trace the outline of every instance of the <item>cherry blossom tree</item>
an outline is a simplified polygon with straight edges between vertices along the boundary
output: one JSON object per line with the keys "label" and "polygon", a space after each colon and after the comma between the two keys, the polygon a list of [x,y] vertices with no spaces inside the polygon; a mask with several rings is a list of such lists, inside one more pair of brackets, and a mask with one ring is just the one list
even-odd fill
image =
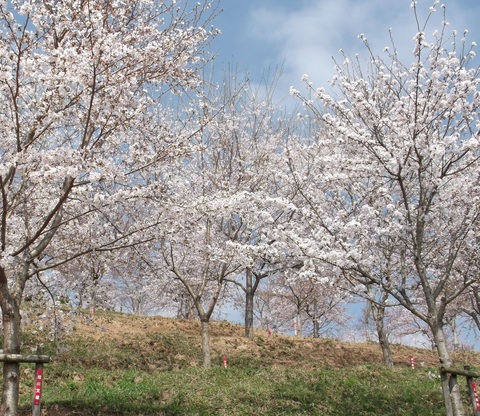
{"label": "cherry blossom tree", "polygon": [[[234,283],[244,293],[245,333],[247,337],[253,335],[253,307],[255,293],[261,281],[273,275],[278,271],[298,263],[297,259],[292,259],[284,249],[284,245],[275,240],[275,230],[290,219],[293,207],[285,197],[288,191],[286,176],[286,166],[283,155],[293,127],[293,119],[276,96],[276,84],[280,78],[281,70],[267,75],[260,85],[255,85],[246,79],[230,76],[228,82],[224,82],[221,109],[215,124],[222,127],[211,133],[209,144],[217,154],[216,167],[217,174],[232,194],[240,192],[244,197],[248,197],[253,203],[248,203],[235,213],[237,228],[234,243],[236,249],[241,251],[247,260],[245,270],[227,281]],[[241,91],[238,95],[233,92]]]}
{"label": "cherry blossom tree", "polygon": [[388,367],[393,367],[393,360],[388,333],[385,323],[385,315],[387,310],[389,298],[389,293],[376,286],[368,285],[366,297],[369,311],[374,322],[379,343],[383,354],[384,364]]}
{"label": "cherry blossom tree", "polygon": [[275,333],[292,333],[294,328],[294,314],[291,313],[291,304],[286,302],[285,298],[277,295],[282,290],[277,286],[278,275],[273,277],[262,281],[256,291],[254,299],[254,316],[257,322],[257,326],[267,331]]}
{"label": "cherry blossom tree", "polygon": [[[165,264],[165,270],[169,272],[172,280],[182,285],[191,299],[201,324],[203,363],[206,368],[211,367],[211,355],[209,341],[209,326],[210,320],[225,287],[227,277],[236,272],[242,266],[236,260],[235,255],[227,250],[221,251],[218,236],[215,229],[218,223],[218,219],[205,202],[200,205],[183,206],[176,211],[180,220],[178,224],[170,223],[168,232],[163,235],[160,244],[160,248],[162,259]],[[228,242],[223,240],[224,245]]]}
{"label": "cherry blossom tree", "polygon": [[106,277],[106,282],[111,288],[108,294],[109,303],[112,304],[115,309],[125,313],[130,313],[138,315],[153,315],[164,314],[169,315],[173,309],[173,305],[169,297],[170,291],[168,279],[161,279],[161,276],[156,276],[157,272],[149,257],[149,253],[141,246],[135,246],[135,247],[117,251],[111,254],[113,258],[110,263],[109,272]]}
{"label": "cherry blossom tree", "polygon": [[285,180],[287,169],[283,155],[295,120],[287,113],[280,100],[276,99],[276,84],[280,78],[282,71],[276,71],[273,75],[267,74],[261,85],[255,85],[246,78],[229,75],[225,80],[217,107],[222,108],[216,118],[216,126],[210,126],[210,133],[208,144],[215,156],[215,167],[218,183],[222,182],[226,192],[232,195],[239,192],[250,198],[255,204],[247,204],[235,213],[236,232],[234,245],[248,258],[247,267],[228,281],[236,285],[243,293],[242,307],[244,311],[245,323],[245,335],[250,338],[253,334],[254,306],[254,296],[260,282],[286,267],[290,267],[297,261],[288,257],[274,237],[274,230],[288,220],[291,214],[291,206],[286,198],[288,181]]}
{"label": "cherry blossom tree", "polygon": [[187,292],[202,326],[203,361],[206,367],[211,366],[208,326],[217,304],[225,292],[227,283],[238,281],[247,269],[257,272],[257,264],[270,262],[281,256],[279,246],[268,232],[280,222],[290,204],[288,200],[275,193],[278,166],[275,162],[281,159],[282,140],[285,140],[285,130],[272,105],[272,92],[256,88],[244,77],[229,73],[219,86],[213,84],[206,88],[196,108],[192,107],[191,114],[199,120],[198,124],[202,126],[196,152],[188,155],[169,167],[168,208],[160,214],[161,224],[158,230],[158,236],[152,244],[152,250],[158,250],[157,267],[168,272],[172,282],[178,283],[181,288],[176,293]]}
{"label": "cherry blossom tree", "polygon": [[[352,61],[347,58],[338,66],[334,85],[339,93],[338,99],[328,95],[324,89],[315,90],[305,77],[308,86],[321,105],[317,106],[307,97],[301,99],[317,118],[322,130],[322,146],[330,152],[323,160],[329,190],[316,199],[312,194],[305,195],[310,204],[311,226],[316,241],[296,241],[304,252],[341,269],[362,283],[381,287],[400,304],[430,328],[441,365],[453,366],[446,335],[448,311],[457,299],[479,280],[479,205],[477,199],[479,188],[479,127],[478,112],[480,104],[478,68],[473,65],[475,44],[468,45],[465,38],[447,34],[447,23],[445,18],[443,26],[429,37],[419,22],[414,40],[413,65],[403,65],[396,50],[386,51],[385,59],[374,55],[365,37],[360,35],[370,52],[368,71],[364,70],[360,61]],[[450,390],[444,392],[447,408],[455,415],[464,415],[459,387],[453,384]],[[412,4],[417,17],[416,2]]]}
{"label": "cherry blossom tree", "polygon": [[271,304],[269,308],[272,323],[278,328],[290,330],[294,327],[296,335],[302,336],[308,332],[315,337],[336,335],[341,328],[346,326],[348,318],[345,307],[348,295],[340,286],[335,284],[335,279],[326,276],[322,276],[317,273],[311,261],[307,261],[304,267],[287,269],[270,280],[268,287],[271,292]]}
{"label": "cherry blossom tree", "polygon": [[[129,227],[114,223],[119,206],[127,209],[142,196],[143,184],[138,181],[143,166],[156,164],[186,142],[191,132],[171,130],[169,120],[159,121],[162,97],[172,90],[179,92],[199,86],[198,70],[205,64],[204,47],[213,34],[204,28],[214,13],[214,5],[207,1],[197,3],[181,2],[72,0],[11,0],[0,4],[1,129],[2,133],[0,173],[0,295],[5,353],[20,353],[20,310],[24,289],[33,276],[87,253],[98,252],[139,243],[143,238],[135,233],[140,229],[147,229],[157,220],[153,219]],[[17,415],[19,366],[15,363],[4,363],[1,414],[8,416]],[[70,244],[69,237],[82,233],[84,225],[97,222],[94,218],[102,218],[107,226],[98,232],[97,238],[84,245]],[[139,152],[153,143],[157,143],[157,152]]]}
{"label": "cherry blossom tree", "polygon": [[[257,287],[255,287],[255,294],[252,300],[253,304],[253,319],[252,328],[256,327],[265,330],[274,331],[271,308],[274,295],[272,290],[270,290],[271,279],[265,279],[263,280],[259,280]],[[231,295],[233,306],[244,313],[246,313],[246,295],[244,289],[236,287],[238,290],[234,291]]]}

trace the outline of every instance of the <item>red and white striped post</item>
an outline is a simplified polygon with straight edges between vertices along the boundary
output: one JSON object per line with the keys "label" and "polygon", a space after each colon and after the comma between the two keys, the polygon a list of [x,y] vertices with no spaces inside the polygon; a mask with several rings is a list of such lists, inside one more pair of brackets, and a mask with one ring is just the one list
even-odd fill
{"label": "red and white striped post", "polygon": [[477,411],[480,411],[480,402],[477,389],[476,382],[472,381],[471,384],[472,390],[476,408]]}
{"label": "red and white striped post", "polygon": [[224,368],[227,368],[227,358],[228,357],[224,356],[223,361]]}
{"label": "red and white striped post", "polygon": [[410,357],[410,361],[411,367],[412,369],[416,369],[415,368],[414,356],[412,355]]}

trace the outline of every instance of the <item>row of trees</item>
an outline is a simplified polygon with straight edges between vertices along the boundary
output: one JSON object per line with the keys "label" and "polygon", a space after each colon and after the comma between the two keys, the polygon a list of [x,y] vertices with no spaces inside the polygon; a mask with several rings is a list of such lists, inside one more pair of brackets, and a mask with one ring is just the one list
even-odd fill
{"label": "row of trees", "polygon": [[[446,23],[430,40],[420,22],[414,44],[414,63],[408,67],[400,62],[396,49],[379,58],[364,40],[369,55],[368,64],[346,59],[338,65],[331,96],[304,77],[305,93],[291,89],[300,108],[289,112],[276,100],[275,75],[257,87],[239,74],[227,74],[218,85],[205,78],[209,43],[217,31],[208,28],[218,9],[211,1],[198,2],[17,0],[4,2],[0,7],[2,49],[0,53],[3,139],[0,145],[0,302],[5,353],[20,353],[21,309],[24,299],[40,302],[37,307],[47,308],[45,293],[81,307],[125,307],[138,314],[176,307],[180,316],[196,316],[201,322],[205,366],[210,366],[209,323],[219,304],[232,299],[244,308],[246,335],[251,336],[255,312],[263,323],[281,326],[295,318],[298,331],[307,320],[316,335],[346,325],[346,303],[360,299],[366,301],[387,365],[392,365],[387,324],[393,320],[405,333],[422,332],[430,336],[442,364],[452,365],[448,332],[457,318],[479,325],[478,271],[479,205],[478,68],[473,65],[474,49],[446,33]],[[17,415],[19,364],[6,363],[3,370],[2,415]],[[463,414],[458,389],[447,396],[458,415]]]}

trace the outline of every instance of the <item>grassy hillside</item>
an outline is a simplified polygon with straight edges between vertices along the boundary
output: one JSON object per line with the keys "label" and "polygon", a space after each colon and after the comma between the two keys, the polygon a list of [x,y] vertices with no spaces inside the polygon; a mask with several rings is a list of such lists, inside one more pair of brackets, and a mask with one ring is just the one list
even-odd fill
{"label": "grassy hillside", "polygon": [[[394,346],[393,351],[396,366],[393,371],[381,367],[381,355],[378,345],[371,343],[357,344],[340,342],[328,339],[296,338],[278,335],[271,336],[258,332],[251,341],[242,337],[243,327],[226,322],[215,322],[212,326],[212,343],[214,367],[210,370],[201,369],[200,332],[199,323],[156,317],[141,317],[112,313],[100,313],[93,322],[86,318],[79,318],[74,325],[73,335],[66,337],[59,343],[46,343],[43,349],[52,356],[52,363],[46,365],[42,403],[44,416],[93,415],[209,415],[323,415],[410,415],[420,416],[445,415],[439,379],[428,377],[428,372],[437,372],[437,360],[431,351]],[[22,364],[22,415],[29,415],[33,386],[33,365]],[[456,356],[457,365],[469,364],[477,369],[480,365],[480,357],[472,352]],[[28,333],[24,343],[27,352],[40,340]],[[410,368],[410,355],[415,356],[416,370]],[[228,368],[223,367],[223,356],[228,359]]]}

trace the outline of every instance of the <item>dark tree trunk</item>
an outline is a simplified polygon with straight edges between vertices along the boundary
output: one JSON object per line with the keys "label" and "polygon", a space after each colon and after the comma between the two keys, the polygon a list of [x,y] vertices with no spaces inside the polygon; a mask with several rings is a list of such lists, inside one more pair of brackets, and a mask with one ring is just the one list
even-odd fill
{"label": "dark tree trunk", "polygon": [[393,368],[394,364],[391,350],[387,332],[385,328],[384,320],[385,316],[385,306],[370,301],[372,316],[374,320],[376,328],[378,338],[381,349],[383,355],[384,365],[389,368]]}
{"label": "dark tree trunk", "polygon": [[310,310],[310,307],[311,306],[307,305],[306,309],[307,315],[311,316],[313,327],[313,337],[318,339],[319,335],[320,327],[318,315],[318,310],[317,301],[313,301],[313,314]]}
{"label": "dark tree trunk", "polygon": [[314,318],[313,321],[313,336],[314,338],[318,338],[319,336],[319,323],[317,318]]}
{"label": "dark tree trunk", "polygon": [[246,296],[245,309],[245,336],[249,338],[253,337],[253,324],[254,316],[253,312],[254,304],[254,293],[253,278],[251,269],[247,267],[246,273],[245,296]]}

